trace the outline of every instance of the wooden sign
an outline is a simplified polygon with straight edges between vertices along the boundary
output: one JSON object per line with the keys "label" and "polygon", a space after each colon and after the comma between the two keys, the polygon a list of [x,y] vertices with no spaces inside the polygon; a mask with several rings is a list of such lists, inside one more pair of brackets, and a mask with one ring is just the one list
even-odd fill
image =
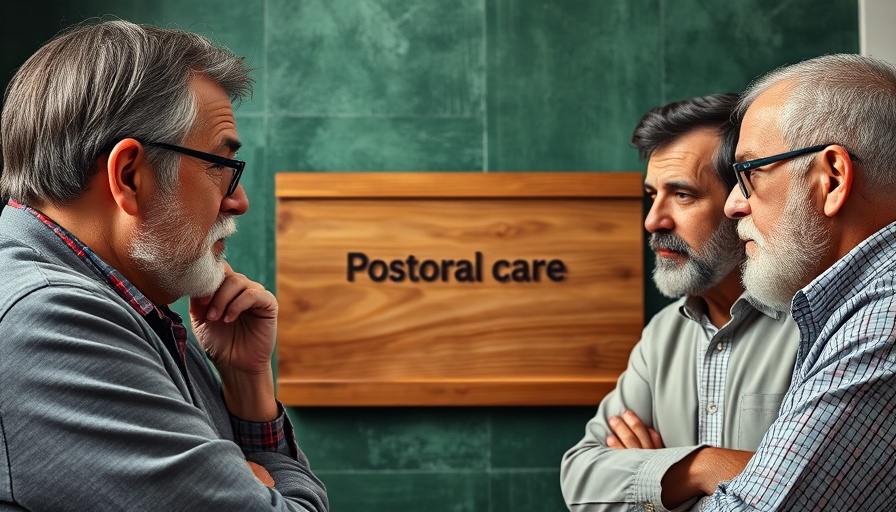
{"label": "wooden sign", "polygon": [[281,308],[278,331],[278,397],[289,405],[501,405],[596,404],[613,387],[643,326],[643,278],[642,175],[638,173],[281,173],[276,176],[277,214],[277,293]]}

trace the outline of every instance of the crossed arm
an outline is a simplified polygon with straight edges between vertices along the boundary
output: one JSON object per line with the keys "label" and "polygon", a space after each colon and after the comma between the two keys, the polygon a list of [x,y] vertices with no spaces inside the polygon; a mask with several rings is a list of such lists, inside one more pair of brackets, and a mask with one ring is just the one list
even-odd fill
{"label": "crossed arm", "polygon": [[[665,398],[655,396],[654,390],[664,389],[667,382],[686,377],[667,370],[666,381],[657,378],[657,367],[667,368],[671,358],[662,348],[651,344],[650,324],[630,355],[628,367],[618,380],[616,388],[604,398],[595,416],[588,422],[583,439],[564,455],[561,465],[561,489],[568,507],[574,512],[592,512],[629,509],[633,504],[651,503],[657,509],[671,508],[685,509],[724,479],[734,476],[749,453],[709,448],[698,444],[693,434],[696,428],[695,404],[687,404],[684,396],[677,417],[669,417],[668,410],[660,412],[667,417],[657,419],[655,403]],[[692,360],[688,353],[679,359],[679,364],[688,365]],[[658,424],[665,424],[670,430],[664,435]],[[723,471],[714,466],[722,467],[722,460],[726,461]]]}
{"label": "crossed arm", "polygon": [[[662,477],[662,503],[668,508],[676,508],[694,498],[712,494],[720,482],[732,479],[743,470],[754,452],[710,447],[700,447],[671,466]],[[606,442],[608,447],[615,449],[664,449],[661,437],[657,431],[647,426],[632,411],[626,411],[620,415],[609,418],[608,423],[613,433],[607,436]]]}
{"label": "crossed arm", "polygon": [[[209,329],[202,334],[214,340],[209,351],[222,350],[214,356],[224,385],[224,404],[219,391],[201,381],[184,383],[172,358],[136,313],[101,286],[86,281],[42,288],[23,296],[9,312],[21,321],[0,324],[0,336],[18,343],[1,345],[0,354],[0,386],[6,397],[0,432],[7,447],[7,463],[0,471],[12,482],[14,495],[0,493],[0,503],[7,499],[30,509],[194,509],[327,511],[325,488],[312,473],[303,454],[293,445],[277,452],[246,452],[227,439],[229,428],[227,412],[243,420],[265,422],[280,409],[273,397],[270,363],[277,301],[230,270],[224,293],[202,304]],[[253,476],[253,467],[257,475],[276,487],[269,490]],[[210,308],[220,305],[221,314],[211,315]],[[263,329],[248,316],[264,319]]]}

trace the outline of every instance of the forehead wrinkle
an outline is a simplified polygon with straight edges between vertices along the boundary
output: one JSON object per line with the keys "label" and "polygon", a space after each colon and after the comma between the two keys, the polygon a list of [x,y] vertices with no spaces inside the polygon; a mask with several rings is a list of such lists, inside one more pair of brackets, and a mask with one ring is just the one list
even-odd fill
{"label": "forehead wrinkle", "polygon": [[[670,154],[662,156],[655,160],[656,157],[652,157],[649,163],[655,170],[660,183],[657,185],[664,188],[677,187],[697,188],[704,183],[712,183],[711,188],[719,179],[715,170],[712,157],[706,158],[697,151],[688,148],[674,151]],[[700,163],[696,166],[692,166],[695,160]]]}
{"label": "forehead wrinkle", "polygon": [[220,101],[220,105],[214,106],[211,111],[206,110],[203,120],[199,127],[202,130],[206,130],[210,131],[210,142],[215,142],[214,151],[224,150],[224,149],[236,152],[242,145],[236,135],[236,126],[232,111],[229,102]]}
{"label": "forehead wrinkle", "polygon": [[735,160],[739,162],[760,158],[785,151],[789,147],[784,139],[783,126],[784,119],[788,114],[789,99],[791,95],[793,86],[789,81],[784,81],[771,87],[757,96],[746,110],[741,121],[741,127],[735,154]]}

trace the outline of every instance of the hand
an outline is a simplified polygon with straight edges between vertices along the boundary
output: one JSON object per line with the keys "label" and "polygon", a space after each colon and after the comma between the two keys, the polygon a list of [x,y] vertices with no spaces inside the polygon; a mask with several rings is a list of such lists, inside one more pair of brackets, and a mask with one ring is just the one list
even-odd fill
{"label": "hand", "polygon": [[274,394],[271,361],[275,345],[278,305],[276,298],[262,286],[237,273],[225,262],[225,277],[220,287],[210,296],[190,299],[190,313],[193,330],[199,342],[207,352],[219,372],[225,404],[231,414],[241,419],[249,421],[271,421],[280,414]]}
{"label": "hand", "polygon": [[693,452],[670,467],[666,472],[661,480],[662,492],[661,498],[664,506],[669,509],[675,508],[692,498],[713,494],[720,482],[729,480],[735,477],[744,469],[754,452],[710,447],[704,447]]}
{"label": "hand", "polygon": [[614,435],[609,435],[606,440],[607,446],[614,449],[628,449],[632,448],[649,449],[656,449],[663,448],[664,446],[659,433],[645,425],[638,416],[631,411],[626,411],[620,416],[612,416],[608,421],[610,427]]}
{"label": "hand", "polygon": [[275,482],[267,470],[262,466],[256,463],[250,461],[246,461],[256,478],[269,488],[273,488],[275,486]]}
{"label": "hand", "polygon": [[275,343],[278,306],[276,298],[262,286],[235,272],[224,261],[225,278],[220,287],[210,296],[190,299],[190,313],[193,330],[199,342],[207,352],[218,369],[226,368],[245,373],[262,373],[269,370]]}

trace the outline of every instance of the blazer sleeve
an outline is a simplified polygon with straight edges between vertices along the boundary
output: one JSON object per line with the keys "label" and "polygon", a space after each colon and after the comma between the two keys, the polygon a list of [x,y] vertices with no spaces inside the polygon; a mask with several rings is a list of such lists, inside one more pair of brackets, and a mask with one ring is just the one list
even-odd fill
{"label": "blazer sleeve", "polygon": [[158,346],[147,335],[139,317],[121,303],[86,285],[42,287],[22,296],[0,322],[0,427],[6,449],[9,495],[3,499],[30,510],[254,510],[326,511],[328,504],[323,484],[313,475],[304,457],[291,457],[278,453],[253,455],[253,460],[265,466],[277,484],[270,490],[254,477],[239,446],[217,434],[205,412],[184,398],[183,390],[175,384]]}

